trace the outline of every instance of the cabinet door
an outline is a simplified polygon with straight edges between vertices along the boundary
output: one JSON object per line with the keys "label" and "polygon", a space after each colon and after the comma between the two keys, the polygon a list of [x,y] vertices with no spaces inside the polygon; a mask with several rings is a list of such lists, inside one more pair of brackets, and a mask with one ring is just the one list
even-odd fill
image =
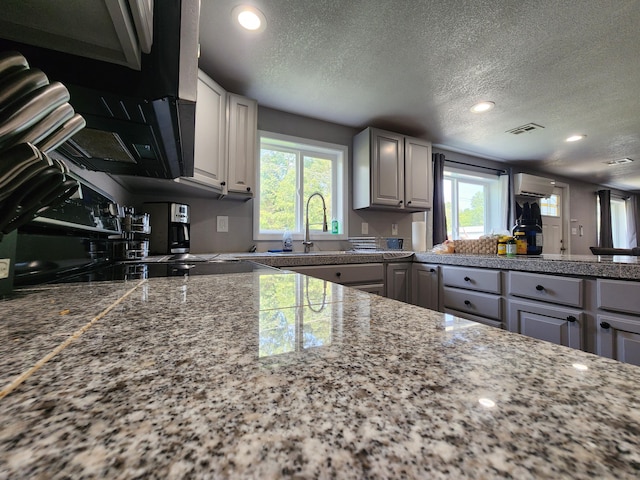
{"label": "cabinet door", "polygon": [[213,187],[222,191],[226,174],[226,114],[227,92],[203,72],[199,71],[198,76],[195,130],[194,165],[194,175],[189,180]]}
{"label": "cabinet door", "polygon": [[426,141],[410,137],[405,137],[405,200],[407,209],[430,209],[432,201],[432,153],[431,144]]}
{"label": "cabinet door", "polygon": [[255,171],[257,148],[257,102],[235,94],[229,94],[228,105],[228,133],[227,137],[228,143],[228,191],[253,194],[255,182]]}
{"label": "cabinet door", "polygon": [[509,301],[508,330],[542,340],[578,349],[583,349],[585,326],[584,315],[582,311],[554,306],[548,306],[527,302]]}
{"label": "cabinet door", "polygon": [[412,266],[411,291],[411,302],[412,304],[433,310],[439,311],[439,290],[438,265],[414,264]]}
{"label": "cabinet door", "polygon": [[386,293],[387,297],[407,303],[409,303],[410,297],[410,275],[411,263],[405,262],[406,263],[387,264]]}
{"label": "cabinet door", "polygon": [[371,160],[372,204],[402,207],[404,200],[404,136],[390,132],[383,131],[371,128],[371,146],[372,156]]}
{"label": "cabinet door", "polygon": [[640,318],[636,317],[616,315],[597,315],[597,353],[599,355],[640,366]]}

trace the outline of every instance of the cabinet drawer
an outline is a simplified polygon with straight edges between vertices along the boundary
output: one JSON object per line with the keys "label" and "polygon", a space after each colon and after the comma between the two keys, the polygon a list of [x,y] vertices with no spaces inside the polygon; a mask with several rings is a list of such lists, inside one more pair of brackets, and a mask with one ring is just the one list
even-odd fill
{"label": "cabinet drawer", "polygon": [[514,296],[529,298],[545,302],[550,302],[570,306],[579,307],[583,306],[583,279],[517,272],[509,272],[509,293]]}
{"label": "cabinet drawer", "polygon": [[640,282],[636,282],[604,279],[597,279],[597,306],[602,309],[640,315]]}
{"label": "cabinet drawer", "polygon": [[499,294],[501,293],[501,272],[496,270],[457,267],[443,266],[442,271],[443,285],[467,289]]}
{"label": "cabinet drawer", "polygon": [[326,280],[342,284],[357,283],[376,283],[384,281],[384,265],[381,263],[370,263],[372,264],[346,265],[303,266],[301,267],[289,267],[288,269],[299,273]]}
{"label": "cabinet drawer", "polygon": [[502,299],[500,296],[448,287],[444,287],[443,292],[444,296],[443,300],[445,308],[449,308],[468,313],[498,320],[502,320]]}

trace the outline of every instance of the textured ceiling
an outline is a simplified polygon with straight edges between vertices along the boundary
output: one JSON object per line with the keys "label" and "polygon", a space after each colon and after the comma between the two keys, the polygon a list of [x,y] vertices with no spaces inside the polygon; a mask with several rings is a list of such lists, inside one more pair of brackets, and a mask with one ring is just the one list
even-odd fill
{"label": "textured ceiling", "polygon": [[[267,18],[267,30],[258,34],[245,33],[231,21],[231,10],[242,0],[201,0],[201,68],[229,90],[255,98],[261,105],[354,127],[376,126],[426,138],[442,147],[628,191],[640,191],[640,0],[582,0],[575,2],[559,0],[452,0],[448,1],[402,0],[248,0],[244,2],[260,8]],[[497,107],[484,115],[472,114],[468,109],[479,100],[493,100]],[[508,134],[507,130],[532,122],[545,127],[519,135]],[[628,157],[636,162],[611,168],[603,162]],[[582,142],[566,143],[563,139],[576,133],[588,135]]]}

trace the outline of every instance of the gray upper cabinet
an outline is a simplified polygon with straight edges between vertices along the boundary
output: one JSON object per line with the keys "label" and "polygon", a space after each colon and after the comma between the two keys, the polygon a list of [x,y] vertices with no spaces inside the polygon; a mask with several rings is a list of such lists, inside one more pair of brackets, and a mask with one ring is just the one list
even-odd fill
{"label": "gray upper cabinet", "polygon": [[179,177],[176,182],[205,189],[223,195],[234,193],[252,197],[254,192],[255,180],[255,167],[257,147],[257,101],[227,92],[204,72],[198,71],[198,90],[196,106],[195,140],[194,153],[194,177]]}
{"label": "gray upper cabinet", "polygon": [[370,127],[361,132],[354,137],[353,202],[354,210],[363,208],[401,210],[409,212],[428,210],[431,206],[432,161],[431,156],[431,144],[426,141]]}

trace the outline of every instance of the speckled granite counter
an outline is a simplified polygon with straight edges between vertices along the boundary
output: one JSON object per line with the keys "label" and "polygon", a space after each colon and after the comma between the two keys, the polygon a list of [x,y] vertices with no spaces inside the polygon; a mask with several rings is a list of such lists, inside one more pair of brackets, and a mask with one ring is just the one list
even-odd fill
{"label": "speckled granite counter", "polygon": [[246,258],[267,265],[281,268],[304,265],[318,265],[356,263],[410,261],[426,263],[512,270],[569,275],[640,280],[640,257],[626,256],[562,255],[552,255],[546,254],[534,257],[520,256],[513,258],[494,255],[477,255],[453,254],[443,255],[424,252],[398,251],[372,252],[313,252],[309,254],[300,253],[283,255],[259,253],[247,254],[224,254],[228,257]]}
{"label": "speckled granite counter", "polygon": [[[16,299],[3,302],[0,365],[5,379],[20,370],[10,356],[23,356],[22,369],[42,355],[44,361],[4,392],[0,402],[0,478],[538,478],[637,478],[640,474],[640,368],[536,340],[293,273],[263,272],[59,286],[21,291]],[[58,342],[64,346],[48,358],[45,352]]]}

